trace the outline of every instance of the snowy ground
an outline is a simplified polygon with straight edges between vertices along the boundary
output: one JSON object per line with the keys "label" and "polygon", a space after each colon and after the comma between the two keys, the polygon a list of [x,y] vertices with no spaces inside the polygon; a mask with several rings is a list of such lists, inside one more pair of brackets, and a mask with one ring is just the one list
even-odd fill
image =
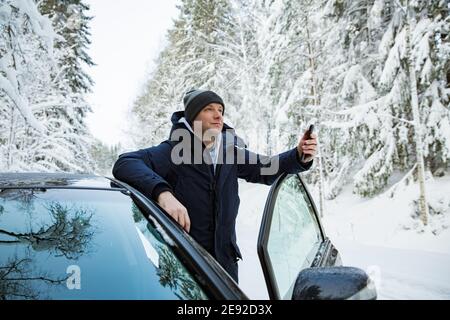
{"label": "snowy ground", "polygon": [[[411,200],[418,192],[418,185],[410,185],[398,190],[394,200],[387,195],[382,195],[368,200],[359,198],[351,192],[351,186],[346,186],[338,198],[326,203],[327,214],[322,220],[326,232],[340,251],[344,264],[363,268],[373,278],[377,285],[379,299],[450,299],[450,192],[450,176],[437,178],[427,183],[427,191],[430,201],[442,214],[431,216],[429,226],[425,229],[421,227],[417,220],[411,218],[412,209],[410,205]],[[255,299],[267,299],[268,297],[256,249],[261,216],[269,189],[267,186],[241,182],[240,187],[241,207],[237,224],[238,242],[244,257],[240,264],[240,284],[249,297]]]}

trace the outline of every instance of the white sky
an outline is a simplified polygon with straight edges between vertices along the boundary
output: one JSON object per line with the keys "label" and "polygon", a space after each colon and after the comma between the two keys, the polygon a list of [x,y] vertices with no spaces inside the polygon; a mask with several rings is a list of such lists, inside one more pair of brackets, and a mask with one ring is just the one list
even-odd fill
{"label": "white sky", "polygon": [[127,113],[143,85],[148,73],[153,66],[153,62],[166,43],[166,31],[173,25],[173,21],[178,15],[177,0],[87,0],[86,3],[90,5],[89,15],[95,17],[90,21],[91,43],[88,53],[97,65],[87,70],[95,82],[92,93],[87,97],[92,106],[94,112],[87,117],[88,125],[93,135],[109,145],[126,141],[124,131],[126,129]]}

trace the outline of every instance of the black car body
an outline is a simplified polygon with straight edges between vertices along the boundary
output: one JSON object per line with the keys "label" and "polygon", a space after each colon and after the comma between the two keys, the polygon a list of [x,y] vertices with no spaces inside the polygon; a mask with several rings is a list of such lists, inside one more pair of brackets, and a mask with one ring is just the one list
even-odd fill
{"label": "black car body", "polygon": [[[123,182],[99,176],[63,174],[27,173],[0,174],[0,299],[247,299],[246,295],[214,259],[154,202]],[[339,267],[329,268],[341,264],[338,252],[325,235],[311,198],[298,175],[284,175],[273,185],[267,201],[258,243],[258,250],[271,299],[370,298],[375,296],[359,294],[371,283],[363,272],[358,282],[354,279],[356,272],[344,269],[352,274],[345,276]],[[307,239],[311,244],[296,248],[295,242]],[[282,241],[284,256],[280,255],[277,242]],[[303,216],[294,213],[303,210]],[[317,285],[326,290],[317,291]],[[283,212],[285,206],[290,214]],[[351,291],[346,287],[353,284]]]}

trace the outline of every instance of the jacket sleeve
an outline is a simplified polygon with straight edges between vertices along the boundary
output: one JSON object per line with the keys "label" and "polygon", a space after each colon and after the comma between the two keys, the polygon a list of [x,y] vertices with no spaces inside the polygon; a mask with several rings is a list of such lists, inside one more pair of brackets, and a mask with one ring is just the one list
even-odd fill
{"label": "jacket sleeve", "polygon": [[159,194],[164,191],[172,191],[170,184],[165,180],[167,176],[170,166],[170,155],[171,149],[169,145],[164,142],[157,146],[132,152],[121,154],[115,163],[112,172],[114,177],[130,185],[138,190],[148,197],[156,200]]}
{"label": "jacket sleeve", "polygon": [[281,174],[285,173],[292,174],[308,170],[312,166],[313,161],[306,163],[301,162],[296,148],[287,151],[272,157],[265,156],[253,153],[245,148],[238,148],[237,152],[242,154],[238,157],[238,177],[244,179],[249,182],[271,185]]}

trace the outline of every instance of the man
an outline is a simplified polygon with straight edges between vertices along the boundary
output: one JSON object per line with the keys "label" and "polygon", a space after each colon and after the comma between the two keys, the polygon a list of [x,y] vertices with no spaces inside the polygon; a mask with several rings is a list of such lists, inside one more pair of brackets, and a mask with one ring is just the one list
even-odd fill
{"label": "man", "polygon": [[313,133],[308,141],[304,136],[295,148],[271,158],[249,152],[231,127],[223,123],[225,105],[221,97],[212,91],[198,90],[188,91],[183,99],[185,110],[174,113],[171,118],[173,125],[169,139],[156,146],[120,155],[113,168],[113,176],[131,185],[155,201],[219,262],[228,273],[238,282],[238,259],[243,259],[236,243],[235,223],[240,201],[238,194],[238,178],[242,178],[249,182],[271,184],[283,173],[295,173],[308,170],[316,153],[317,139]]}

